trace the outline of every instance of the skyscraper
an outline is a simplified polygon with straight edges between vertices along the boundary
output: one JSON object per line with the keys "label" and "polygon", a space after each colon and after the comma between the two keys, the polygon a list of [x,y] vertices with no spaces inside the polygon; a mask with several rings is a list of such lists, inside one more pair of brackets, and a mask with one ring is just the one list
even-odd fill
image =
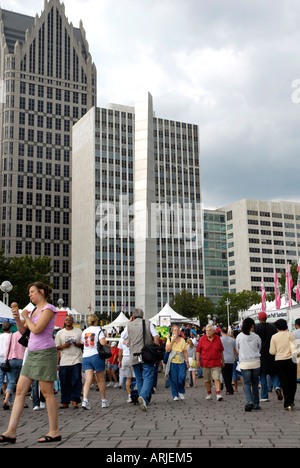
{"label": "skyscraper", "polygon": [[70,277],[71,207],[72,126],[96,103],[97,91],[96,87],[97,77],[96,68],[92,61],[85,31],[81,22],[79,28],[74,28],[65,15],[65,6],[58,0],[44,1],[44,9],[40,16],[32,17],[0,9],[0,32],[1,36],[0,53],[1,98],[0,109],[0,210],[1,235],[0,248],[4,250],[6,257],[27,255],[52,257],[53,271],[50,278],[54,285],[54,302],[61,296],[69,306]]}
{"label": "skyscraper", "polygon": [[116,105],[92,109],[73,128],[72,219],[72,306],[81,313],[86,313],[89,305],[97,312],[107,313],[124,310],[131,311],[136,307],[141,307],[149,318],[157,313],[167,302],[171,302],[175,294],[185,289],[193,294],[204,295],[203,261],[202,256],[202,213],[201,196],[199,134],[197,125],[157,118],[153,110],[152,96],[148,94],[145,98],[136,102],[135,107]]}

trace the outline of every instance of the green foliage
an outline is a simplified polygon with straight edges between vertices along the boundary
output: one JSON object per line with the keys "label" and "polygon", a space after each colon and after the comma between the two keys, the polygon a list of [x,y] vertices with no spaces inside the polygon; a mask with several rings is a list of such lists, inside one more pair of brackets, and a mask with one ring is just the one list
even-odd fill
{"label": "green foliage", "polygon": [[[297,263],[294,263],[290,264],[290,272],[292,276],[293,283],[293,287],[292,289],[297,285],[298,277],[297,267],[298,267]],[[287,273],[282,273],[280,279],[279,277],[279,281],[281,289],[281,295],[285,294],[286,274]],[[293,290],[292,291],[292,299],[295,300],[296,300],[296,293],[293,292]]]}
{"label": "green foliage", "polygon": [[218,317],[218,322],[220,322],[227,325],[227,308],[226,301],[229,300],[230,302],[229,308],[230,318],[230,324],[238,320],[238,312],[242,310],[247,310],[254,304],[258,304],[261,300],[261,296],[258,292],[254,291],[249,291],[245,290],[239,293],[224,293],[218,303],[216,307],[216,314]]}
{"label": "green foliage", "polygon": [[213,315],[215,307],[212,301],[208,298],[201,296],[194,295],[184,290],[183,291],[174,296],[172,303],[170,305],[176,312],[185,317],[189,318],[196,317],[200,317],[200,323],[207,323],[207,315]]}
{"label": "green foliage", "polygon": [[52,286],[49,282],[49,274],[52,269],[50,257],[40,257],[34,258],[30,256],[7,258],[5,258],[3,251],[0,251],[0,285],[4,281],[10,281],[13,286],[12,290],[9,294],[10,303],[14,301],[18,303],[20,308],[25,307],[29,301],[27,290],[28,285],[36,281],[40,281],[50,286]]}

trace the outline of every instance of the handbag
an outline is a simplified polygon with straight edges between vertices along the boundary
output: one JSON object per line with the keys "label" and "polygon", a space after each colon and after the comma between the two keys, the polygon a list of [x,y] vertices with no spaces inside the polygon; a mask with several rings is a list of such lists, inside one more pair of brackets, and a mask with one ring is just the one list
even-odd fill
{"label": "handbag", "polygon": [[299,358],[300,356],[300,350],[299,345],[297,341],[298,340],[291,340],[289,336],[290,351],[292,355],[292,358],[293,362],[297,364],[297,358]]}
{"label": "handbag", "polygon": [[[8,358],[1,364],[0,368],[1,367],[2,372],[9,373],[11,370],[11,366]],[[12,338],[12,334],[10,340],[9,348],[7,356],[9,356],[11,346]]]}
{"label": "handbag", "polygon": [[169,359],[170,352],[165,352],[163,359],[163,363],[166,364],[168,363],[168,359]]}
{"label": "handbag", "polygon": [[[19,344],[20,344],[26,348],[28,347],[28,344],[30,336],[30,331],[28,327],[25,332],[24,332],[19,340],[18,339]],[[32,316],[36,309],[36,307],[35,307],[32,312],[31,315]]]}
{"label": "handbag", "polygon": [[[110,347],[107,345],[102,345],[99,340],[99,336],[98,335],[97,348],[98,354],[101,359],[108,359],[113,356],[112,355]],[[100,334],[102,330],[101,328],[100,332]]]}
{"label": "handbag", "polygon": [[142,361],[145,363],[149,363],[149,364],[153,363],[158,362],[164,359],[165,353],[165,344],[159,345],[154,344],[148,345],[146,345],[145,340],[145,320],[143,320],[143,343],[144,345],[142,349]]}

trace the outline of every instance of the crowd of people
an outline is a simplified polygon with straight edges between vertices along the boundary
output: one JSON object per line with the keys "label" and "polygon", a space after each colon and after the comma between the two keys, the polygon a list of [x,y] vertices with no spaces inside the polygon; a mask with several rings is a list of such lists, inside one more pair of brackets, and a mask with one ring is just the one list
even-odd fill
{"label": "crowd of people", "polygon": [[[19,331],[11,334],[11,324],[5,323],[2,328],[3,332],[0,336],[0,364],[9,363],[9,371],[2,364],[0,371],[0,388],[4,389],[3,410],[12,409],[8,429],[0,437],[0,443],[15,443],[19,423],[23,410],[26,406],[25,397],[30,392],[34,411],[47,408],[49,423],[49,432],[38,439],[38,443],[49,443],[61,440],[58,422],[58,404],[55,390],[60,390],[60,409],[67,409],[70,405],[75,409],[91,410],[89,395],[92,386],[98,386],[102,408],[110,407],[105,393],[108,387],[126,389],[126,403],[138,403],[140,409],[146,412],[156,390],[159,370],[165,373],[165,387],[170,388],[171,398],[175,401],[186,399],[186,387],[197,387],[198,378],[203,378],[206,391],[205,400],[212,400],[214,391],[217,402],[223,400],[223,389],[229,397],[238,390],[237,381],[241,380],[245,397],[245,412],[261,410],[261,402],[267,402],[270,387],[274,389],[278,400],[283,401],[284,410],[292,411],[297,387],[297,358],[300,339],[300,319],[296,320],[296,331],[291,334],[285,320],[281,319],[272,324],[267,322],[267,316],[263,311],[259,315],[259,324],[249,316],[238,326],[230,329],[211,323],[201,329],[190,325],[174,324],[170,327],[167,338],[162,338],[149,320],[145,320],[142,309],[135,309],[126,327],[122,330],[113,330],[113,338],[108,338],[104,329],[98,325],[98,318],[95,314],[88,317],[88,327],[83,331],[75,326],[71,315],[67,315],[63,329],[53,333],[57,311],[49,302],[50,288],[41,283],[34,283],[28,287],[29,298],[35,307],[31,314],[25,310],[20,317],[17,304],[10,305]],[[150,360],[143,351],[149,349],[153,344],[165,354]],[[23,340],[27,335],[28,345]],[[104,356],[103,350],[110,353]]]}

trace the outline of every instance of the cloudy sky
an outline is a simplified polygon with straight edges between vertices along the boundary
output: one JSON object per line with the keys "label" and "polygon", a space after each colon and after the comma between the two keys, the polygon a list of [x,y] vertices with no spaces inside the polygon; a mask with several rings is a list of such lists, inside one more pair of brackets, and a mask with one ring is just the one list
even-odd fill
{"label": "cloudy sky", "polygon": [[[300,56],[300,0],[65,0],[66,16],[77,28],[81,18],[86,30],[91,53],[98,70],[98,106],[104,106],[111,102],[127,105],[134,105],[135,98],[148,91],[153,95],[155,112],[159,117],[187,122],[199,125],[201,142],[202,194],[206,207],[215,208],[244,198],[300,201]],[[0,7],[30,15],[40,14],[44,4],[44,0],[0,0]]]}

